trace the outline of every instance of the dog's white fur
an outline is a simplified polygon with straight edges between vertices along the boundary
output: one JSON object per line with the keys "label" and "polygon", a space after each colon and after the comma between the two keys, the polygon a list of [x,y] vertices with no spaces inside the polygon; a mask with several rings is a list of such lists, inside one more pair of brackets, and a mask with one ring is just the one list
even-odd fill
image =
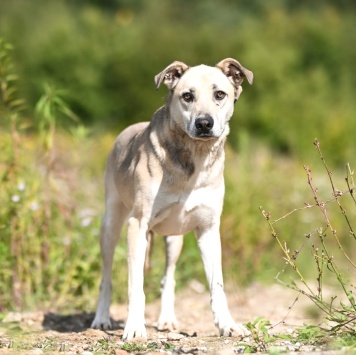
{"label": "dog's white fur", "polygon": [[128,317],[122,338],[127,340],[137,337],[146,337],[145,318],[145,297],[143,288],[145,256],[148,236],[155,233],[165,236],[166,252],[166,268],[162,283],[162,300],[158,329],[173,329],[178,327],[174,309],[174,274],[176,262],[182,249],[183,235],[190,231],[195,231],[211,294],[211,307],[220,335],[231,335],[233,330],[242,336],[248,332],[243,326],[235,323],[229,311],[223,287],[223,278],[221,264],[221,247],[219,229],[224,193],[224,144],[229,131],[229,121],[233,113],[234,105],[242,90],[241,83],[245,78],[251,85],[254,75],[234,59],[226,58],[214,67],[202,65],[191,68],[181,62],[174,62],[155,77],[156,88],[163,82],[170,90],[169,101],[154,114],[150,122],[136,124],[125,129],[118,137],[107,162],[105,185],[106,189],[106,210],[102,222],[100,239],[103,261],[103,270],[99,301],[92,327],[106,329],[111,328],[109,310],[111,298],[111,280],[113,256],[123,222],[128,219],[128,251],[129,291]]}

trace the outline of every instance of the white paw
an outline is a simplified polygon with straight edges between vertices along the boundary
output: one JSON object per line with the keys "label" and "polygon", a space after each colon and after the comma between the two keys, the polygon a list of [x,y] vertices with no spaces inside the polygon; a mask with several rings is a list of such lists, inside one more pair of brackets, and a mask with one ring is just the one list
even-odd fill
{"label": "white paw", "polygon": [[177,329],[178,327],[178,322],[175,316],[175,315],[170,316],[160,315],[157,325],[157,329],[161,331],[166,330],[173,331]]}
{"label": "white paw", "polygon": [[237,323],[235,323],[222,328],[220,328],[220,335],[223,336],[230,336],[228,337],[235,336],[239,336],[242,338],[244,338],[251,334],[251,332],[245,327],[241,324]]}
{"label": "white paw", "polygon": [[96,315],[91,325],[91,328],[98,329],[106,330],[108,329],[112,329],[112,324],[109,315],[104,315],[96,314]]}
{"label": "white paw", "polygon": [[128,320],[125,326],[125,327],[123,335],[123,340],[126,340],[124,341],[130,340],[134,338],[147,338],[145,323],[144,321],[137,322]]}
{"label": "white paw", "polygon": [[241,324],[235,323],[233,319],[231,317],[227,317],[216,322],[216,326],[217,326],[219,330],[220,336],[238,336],[245,337],[251,334],[249,330]]}

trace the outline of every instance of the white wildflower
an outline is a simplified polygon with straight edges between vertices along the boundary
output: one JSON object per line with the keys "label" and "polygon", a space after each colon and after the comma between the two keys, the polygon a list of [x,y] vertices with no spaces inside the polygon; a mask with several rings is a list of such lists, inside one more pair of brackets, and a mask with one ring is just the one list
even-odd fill
{"label": "white wildflower", "polygon": [[22,191],[21,192],[25,190],[26,188],[26,187],[25,183],[21,182],[20,182],[17,187],[18,191]]}
{"label": "white wildflower", "polygon": [[20,200],[20,196],[16,195],[14,195],[11,197],[11,201],[15,203],[19,202]]}
{"label": "white wildflower", "polygon": [[82,219],[81,220],[81,226],[84,227],[88,227],[92,222],[92,218],[88,216],[89,217],[86,217]]}
{"label": "white wildflower", "polygon": [[39,205],[37,201],[33,201],[32,203],[31,201],[30,208],[32,211],[37,211],[39,209]]}

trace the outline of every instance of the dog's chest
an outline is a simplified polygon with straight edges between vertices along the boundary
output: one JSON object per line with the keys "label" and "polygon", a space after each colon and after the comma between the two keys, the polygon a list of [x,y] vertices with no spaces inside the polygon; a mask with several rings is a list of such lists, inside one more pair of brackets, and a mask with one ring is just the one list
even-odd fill
{"label": "dog's chest", "polygon": [[213,189],[207,187],[189,191],[184,191],[180,193],[163,193],[157,195],[154,203],[150,221],[149,228],[159,235],[171,235],[184,234],[194,230],[200,226],[207,225],[213,221],[220,218],[222,207],[223,186]]}

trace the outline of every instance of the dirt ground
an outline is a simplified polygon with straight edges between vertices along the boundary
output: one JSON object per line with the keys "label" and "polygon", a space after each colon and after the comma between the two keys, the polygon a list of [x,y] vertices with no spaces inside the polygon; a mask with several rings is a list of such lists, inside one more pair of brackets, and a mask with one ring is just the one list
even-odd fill
{"label": "dirt ground", "polygon": [[[113,331],[105,331],[89,329],[94,313],[60,315],[62,314],[36,312],[30,313],[9,313],[0,324],[0,354],[12,352],[31,354],[51,353],[80,354],[88,355],[96,353],[124,354],[128,351],[139,353],[186,353],[201,354],[205,353],[230,354],[242,352],[243,348],[236,345],[242,340],[236,337],[218,337],[218,332],[214,325],[209,301],[209,295],[206,291],[202,291],[200,285],[193,282],[187,289],[178,293],[176,299],[176,314],[180,324],[179,328],[176,333],[158,332],[155,328],[155,324],[159,311],[159,300],[146,306],[146,315],[148,338],[145,342],[137,340],[133,343],[123,343],[121,339],[124,322],[127,314],[126,305],[112,305],[111,312],[115,327]],[[307,316],[310,302],[301,296],[291,309],[297,294],[279,285],[266,286],[254,285],[241,291],[231,287],[227,291],[230,309],[236,321],[245,323],[250,322],[259,317],[264,317],[274,324],[281,323],[271,330],[272,333],[292,333],[294,328],[306,322],[313,323]],[[310,348],[290,348],[282,342],[281,346],[292,351],[311,351],[316,349]]]}

